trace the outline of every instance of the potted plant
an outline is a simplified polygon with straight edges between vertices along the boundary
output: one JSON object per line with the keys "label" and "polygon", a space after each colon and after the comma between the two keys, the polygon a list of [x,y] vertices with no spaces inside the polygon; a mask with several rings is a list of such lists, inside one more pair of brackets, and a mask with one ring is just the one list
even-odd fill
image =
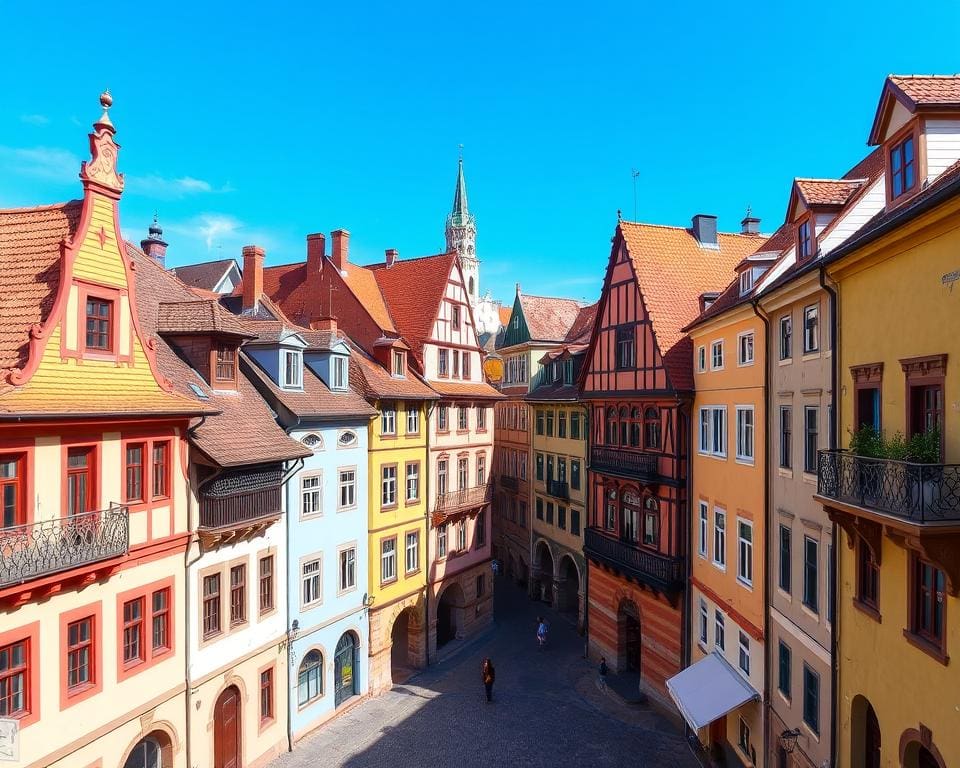
{"label": "potted plant", "polygon": [[[883,436],[874,426],[863,424],[850,434],[849,451],[853,455],[852,468],[852,483],[851,492],[859,500],[860,504],[872,504],[874,480],[881,462],[873,461],[883,457]],[[841,472],[838,482],[841,489],[843,485]]]}
{"label": "potted plant", "polygon": [[943,468],[941,462],[941,437],[939,429],[935,426],[912,436],[907,443],[907,460],[915,464],[912,468],[910,495],[913,509],[919,511],[923,517],[928,512],[940,513],[942,509],[942,482]]}

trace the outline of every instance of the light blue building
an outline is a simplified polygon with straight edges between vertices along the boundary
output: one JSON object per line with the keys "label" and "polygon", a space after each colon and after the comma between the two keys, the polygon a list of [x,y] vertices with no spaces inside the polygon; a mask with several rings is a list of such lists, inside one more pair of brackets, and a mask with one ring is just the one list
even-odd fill
{"label": "light blue building", "polygon": [[377,412],[350,386],[350,350],[334,326],[319,330],[295,329],[281,322],[257,321],[258,339],[244,346],[243,367],[291,437],[312,449],[312,455],[292,466],[286,492],[289,676],[288,694],[289,726],[294,742],[328,719],[353,698],[367,693],[368,621],[366,599],[368,591],[367,508],[368,425]]}

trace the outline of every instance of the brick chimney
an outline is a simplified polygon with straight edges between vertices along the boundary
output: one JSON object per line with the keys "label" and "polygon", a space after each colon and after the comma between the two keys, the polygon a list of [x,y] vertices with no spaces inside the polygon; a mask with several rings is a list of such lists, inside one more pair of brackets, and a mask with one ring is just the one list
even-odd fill
{"label": "brick chimney", "polygon": [[397,249],[392,248],[385,250],[385,261],[387,268],[391,267],[395,263],[398,258],[399,254]]}
{"label": "brick chimney", "polygon": [[321,272],[325,253],[325,235],[321,233],[307,235],[307,274],[316,274]]}
{"label": "brick chimney", "polygon": [[311,328],[315,330],[328,331],[333,334],[337,334],[337,322],[335,318],[331,317],[326,317],[315,320],[310,323]]}
{"label": "brick chimney", "polygon": [[717,217],[713,215],[703,214],[696,214],[692,220],[692,225],[693,233],[700,245],[715,248],[718,246],[717,230]]}
{"label": "brick chimney", "polygon": [[242,253],[243,257],[242,282],[242,309],[247,310],[253,310],[258,306],[259,300],[263,292],[263,265],[265,252],[262,247],[254,245],[243,246]]}
{"label": "brick chimney", "polygon": [[332,231],[331,236],[333,241],[331,258],[336,268],[340,271],[344,270],[348,263],[349,249],[349,240],[350,234],[347,230],[341,229]]}
{"label": "brick chimney", "polygon": [[161,267],[165,267],[165,253],[168,244],[162,238],[162,229],[159,224],[157,216],[155,214],[153,222],[149,228],[149,237],[141,241],[141,248],[146,255],[156,260]]}

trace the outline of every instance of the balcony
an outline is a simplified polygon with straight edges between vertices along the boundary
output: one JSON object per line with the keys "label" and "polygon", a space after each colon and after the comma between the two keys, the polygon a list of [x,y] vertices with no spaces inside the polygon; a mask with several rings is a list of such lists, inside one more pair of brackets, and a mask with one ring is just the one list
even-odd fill
{"label": "balcony", "polygon": [[548,494],[554,497],[562,499],[569,499],[569,486],[566,481],[552,480],[547,480],[546,486]]}
{"label": "balcony", "polygon": [[214,497],[202,496],[200,503],[200,527],[204,529],[228,529],[247,526],[265,520],[272,520],[280,515],[282,510],[281,485],[222,497]]}
{"label": "balcony", "polygon": [[492,499],[493,493],[493,486],[491,482],[481,485],[450,492],[438,494],[433,515],[435,524],[461,513],[468,512],[489,503]]}
{"label": "balcony", "polygon": [[500,475],[499,484],[501,488],[515,492],[519,490],[519,482],[517,478],[504,475]]}
{"label": "balcony", "polygon": [[916,525],[936,523],[960,524],[960,465],[922,464],[896,460],[857,456],[845,450],[824,450],[819,452],[818,469],[818,495],[823,502],[832,501],[888,516]]}
{"label": "balcony", "polygon": [[632,479],[651,481],[659,479],[659,458],[657,454],[651,453],[630,451],[612,447],[597,446],[591,449],[591,469],[596,472]]}
{"label": "balcony", "polygon": [[124,555],[129,548],[129,525],[128,508],[121,506],[113,506],[105,510],[84,513],[64,518],[45,520],[23,525],[0,529],[0,588]]}
{"label": "balcony", "polygon": [[607,535],[596,528],[587,527],[585,531],[584,548],[585,555],[652,587],[673,593],[680,592],[684,583],[684,564],[682,558],[674,557],[641,548],[633,544],[624,542]]}

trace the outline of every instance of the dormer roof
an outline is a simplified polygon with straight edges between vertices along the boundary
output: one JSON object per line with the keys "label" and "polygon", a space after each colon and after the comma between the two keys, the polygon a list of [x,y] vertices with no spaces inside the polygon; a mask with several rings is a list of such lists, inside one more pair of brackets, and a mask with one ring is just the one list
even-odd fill
{"label": "dormer roof", "polygon": [[919,111],[960,111],[960,75],[889,75],[884,84],[867,143],[872,146],[880,144],[885,140],[884,134],[894,103],[899,102],[912,113]]}
{"label": "dormer roof", "polygon": [[838,210],[844,206],[862,185],[866,183],[867,179],[825,179],[795,178],[793,186],[788,213],[788,221],[796,216],[796,204],[799,199],[807,209],[815,209]]}
{"label": "dormer roof", "polygon": [[198,299],[181,301],[161,302],[158,309],[157,329],[159,334],[176,335],[206,335],[229,336],[240,338],[253,339],[256,335],[245,328],[232,314],[222,307],[218,301],[213,299]]}

